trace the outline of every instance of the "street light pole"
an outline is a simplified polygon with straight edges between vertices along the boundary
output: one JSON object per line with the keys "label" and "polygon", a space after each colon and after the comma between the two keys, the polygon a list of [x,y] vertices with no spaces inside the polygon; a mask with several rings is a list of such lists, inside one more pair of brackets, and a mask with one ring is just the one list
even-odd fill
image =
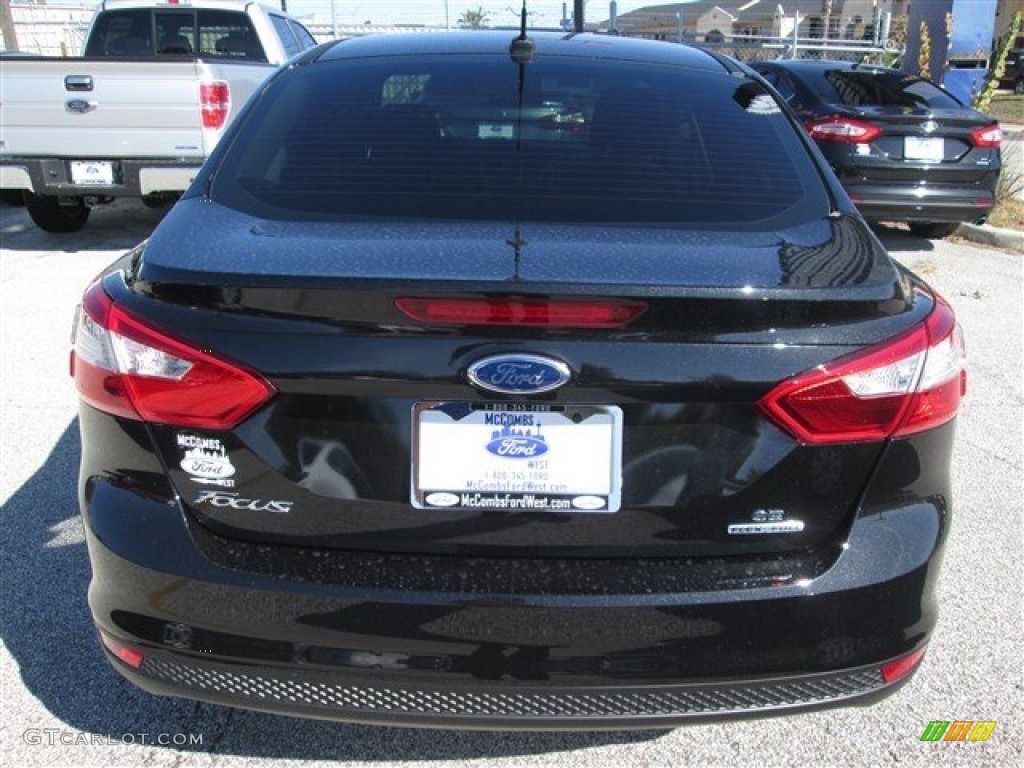
{"label": "street light pole", "polygon": [[584,30],[584,8],[585,4],[584,0],[574,0],[574,31],[581,34]]}

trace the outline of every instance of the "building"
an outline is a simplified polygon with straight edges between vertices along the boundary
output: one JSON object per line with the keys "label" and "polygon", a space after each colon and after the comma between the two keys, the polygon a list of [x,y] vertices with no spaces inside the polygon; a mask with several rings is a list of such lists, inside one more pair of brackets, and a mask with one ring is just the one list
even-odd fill
{"label": "building", "polygon": [[[993,38],[996,44],[1000,43],[1008,33],[1015,13],[1019,12],[1024,14],[1024,3],[1020,0],[999,0],[996,11],[995,28]],[[1024,28],[1023,26],[1019,35],[1024,36]]]}
{"label": "building", "polygon": [[[738,36],[754,38],[769,37],[792,37],[794,30],[794,18],[798,21],[797,33],[800,38],[820,39],[875,40],[882,16],[891,11],[895,0],[765,0],[744,0],[729,2],[721,0],[696,0],[696,2],[653,5],[618,16],[616,27],[622,35],[663,40],[685,40],[701,42],[715,42]],[[609,21],[600,24],[602,30],[608,30]]]}
{"label": "building", "polygon": [[96,9],[95,6],[55,6],[17,3],[10,6],[11,17],[17,34],[18,51],[28,52],[54,56],[80,55],[82,43],[89,23]]}

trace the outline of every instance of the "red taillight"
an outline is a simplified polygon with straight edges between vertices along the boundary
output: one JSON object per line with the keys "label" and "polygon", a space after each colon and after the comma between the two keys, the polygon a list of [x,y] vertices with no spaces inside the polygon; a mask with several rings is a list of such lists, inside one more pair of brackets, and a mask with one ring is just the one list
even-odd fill
{"label": "red taillight", "polygon": [[966,377],[962,336],[951,309],[943,300],[937,300],[934,309],[922,324],[902,335],[860,352],[817,367],[780,384],[759,401],[758,406],[770,420],[805,444],[828,444],[877,440],[911,434],[941,425],[954,417],[965,389]]}
{"label": "red taillight", "polygon": [[891,684],[897,682],[913,673],[924,657],[927,649],[925,647],[883,665],[880,670],[885,684]]}
{"label": "red taillight", "polygon": [[229,85],[226,81],[200,82],[200,103],[202,124],[203,128],[212,129],[220,129],[225,125],[230,109],[230,92]]}
{"label": "red taillight", "polygon": [[100,631],[99,635],[102,643],[114,656],[127,665],[135,669],[141,669],[145,659],[144,653],[135,649],[129,647],[115,640],[104,633]]}
{"label": "red taillight", "polygon": [[119,416],[152,422],[219,430],[231,429],[270,398],[275,392],[271,385],[256,375],[170,337],[141,322],[113,303],[97,282],[86,291],[77,319],[72,366],[77,389],[85,402],[101,410]]}
{"label": "red taillight", "polygon": [[617,328],[635,319],[646,310],[647,306],[644,302],[611,300],[568,300],[445,298],[397,298],[395,303],[399,310],[414,320],[430,324],[540,326],[554,328]]}
{"label": "red taillight", "polygon": [[807,122],[805,126],[812,138],[822,140],[845,143],[867,143],[872,141],[882,133],[881,128],[869,122],[853,118],[833,116],[814,120]]}
{"label": "red taillight", "polygon": [[981,148],[999,148],[1003,137],[1002,131],[1000,127],[996,122],[987,126],[977,128],[971,131],[971,139],[974,145]]}

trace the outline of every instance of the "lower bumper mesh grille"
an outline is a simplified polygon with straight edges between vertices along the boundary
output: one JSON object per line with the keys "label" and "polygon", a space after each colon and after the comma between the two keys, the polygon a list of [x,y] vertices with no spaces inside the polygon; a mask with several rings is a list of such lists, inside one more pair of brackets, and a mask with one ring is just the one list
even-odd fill
{"label": "lower bumper mesh grille", "polygon": [[323,716],[351,714],[465,718],[552,718],[561,720],[719,714],[823,703],[869,693],[885,686],[878,670],[864,670],[828,676],[705,687],[675,687],[613,690],[517,690],[513,692],[473,690],[428,690],[358,685],[308,679],[275,677],[264,671],[238,671],[237,667],[194,666],[148,656],[141,670],[145,676],[182,688],[198,696],[219,694],[238,699],[238,703],[284,710],[322,710]]}

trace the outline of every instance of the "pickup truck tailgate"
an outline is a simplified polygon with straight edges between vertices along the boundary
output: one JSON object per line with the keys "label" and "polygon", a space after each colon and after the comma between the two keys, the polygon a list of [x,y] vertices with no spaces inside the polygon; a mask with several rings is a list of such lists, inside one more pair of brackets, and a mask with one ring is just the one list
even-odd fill
{"label": "pickup truck tailgate", "polygon": [[216,137],[205,137],[200,114],[199,65],[194,61],[64,59],[17,61],[17,66],[5,67],[3,95],[0,118],[0,149],[6,156],[53,156],[101,159],[107,157],[134,158],[204,158],[205,144]]}

